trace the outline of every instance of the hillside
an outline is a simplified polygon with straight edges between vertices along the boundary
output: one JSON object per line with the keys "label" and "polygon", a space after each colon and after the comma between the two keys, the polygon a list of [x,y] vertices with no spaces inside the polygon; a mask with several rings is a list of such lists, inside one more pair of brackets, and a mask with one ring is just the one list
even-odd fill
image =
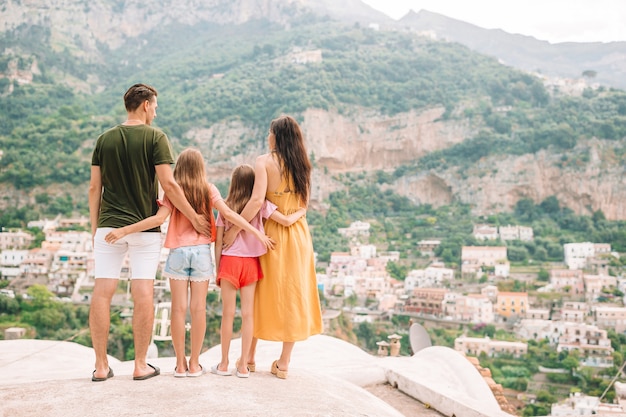
{"label": "hillside", "polygon": [[224,182],[235,164],[251,161],[264,150],[268,121],[282,113],[294,114],[302,124],[315,165],[313,203],[320,208],[330,193],[364,182],[395,190],[417,203],[439,205],[460,202],[469,204],[476,214],[511,210],[519,200],[528,198],[538,203],[552,196],[579,215],[601,210],[608,219],[626,219],[626,188],[622,183],[626,149],[626,95],[620,90],[592,89],[581,85],[571,94],[458,44],[435,40],[412,33],[373,30],[359,23],[334,21],[329,16],[345,19],[350,6],[364,13],[363,20],[378,17],[361,2],[334,2],[334,11],[313,10],[303,1],[202,2],[160,0],[156,9],[103,0],[86,5],[77,1],[35,0],[26,3],[12,1],[3,6],[0,17],[11,24],[0,36],[0,151],[1,207],[27,207],[45,213],[70,205],[84,213],[91,147],[100,131],[124,118],[121,96],[128,85],[140,81],[155,85],[159,91],[159,116],[155,122],[169,134],[177,149],[195,145],[205,153],[212,181]]}
{"label": "hillside", "polygon": [[475,51],[497,58],[506,65],[516,68],[541,74],[550,77],[581,78],[586,71],[593,75],[592,81],[616,88],[626,89],[626,42],[560,43],[554,44],[528,36],[507,33],[499,29],[486,29],[422,9],[418,13],[411,11],[396,23],[399,27],[419,32],[432,34],[438,38],[462,44]]}

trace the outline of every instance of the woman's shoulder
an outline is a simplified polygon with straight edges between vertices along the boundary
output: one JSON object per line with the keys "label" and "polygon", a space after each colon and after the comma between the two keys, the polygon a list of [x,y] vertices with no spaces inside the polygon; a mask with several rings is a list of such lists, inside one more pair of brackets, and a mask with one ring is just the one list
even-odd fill
{"label": "woman's shoulder", "polygon": [[265,153],[267,154],[262,154],[257,157],[257,161],[264,161],[271,160],[272,158],[272,153]]}

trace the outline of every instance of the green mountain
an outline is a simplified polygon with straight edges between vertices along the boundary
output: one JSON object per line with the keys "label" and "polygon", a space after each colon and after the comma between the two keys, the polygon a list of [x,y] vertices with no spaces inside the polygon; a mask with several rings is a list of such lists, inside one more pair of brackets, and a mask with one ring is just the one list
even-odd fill
{"label": "green mountain", "polygon": [[131,83],[146,82],[159,89],[159,115],[155,122],[171,137],[177,149],[194,145],[205,153],[212,182],[224,183],[236,163],[252,163],[255,156],[266,150],[265,137],[270,120],[284,112],[295,115],[301,123],[307,138],[307,146],[315,162],[313,203],[322,208],[331,192],[369,184],[405,195],[413,202],[437,206],[457,202],[468,203],[477,214],[510,210],[521,198],[540,202],[554,195],[562,205],[582,214],[601,210],[608,219],[626,219],[626,188],[622,182],[626,149],[626,94],[621,90],[577,84],[547,85],[539,78],[507,66],[463,46],[404,31],[379,29],[366,23],[386,19],[359,1],[320,2],[287,0],[271,2],[256,0],[198,2],[163,0],[150,2],[37,0],[28,3],[13,1],[0,7],[0,17],[7,23],[0,33],[0,181],[3,198],[0,207],[16,210],[28,205],[45,213],[71,206],[85,212],[90,153],[98,133],[125,118],[121,97]]}

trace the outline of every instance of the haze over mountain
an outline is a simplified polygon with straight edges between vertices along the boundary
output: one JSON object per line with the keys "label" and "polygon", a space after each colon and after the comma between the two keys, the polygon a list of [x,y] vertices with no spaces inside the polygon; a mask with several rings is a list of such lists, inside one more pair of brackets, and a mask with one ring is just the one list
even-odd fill
{"label": "haze over mountain", "polygon": [[550,76],[558,76],[568,78],[581,78],[586,70],[595,72],[594,81],[609,86],[626,89],[626,42],[560,43],[554,44],[528,36],[508,33],[499,29],[487,29],[424,10],[417,12],[412,11],[398,21],[400,26],[421,32],[432,32],[439,38],[463,44],[471,49],[497,58],[509,66]]}
{"label": "haze over mountain", "polygon": [[[578,213],[601,211],[610,219],[626,219],[626,190],[622,182],[626,149],[626,95],[621,91],[591,85],[620,78],[620,52],[609,43],[606,49],[584,44],[551,45],[534,39],[480,28],[423,11],[396,22],[359,1],[267,0],[151,1],[121,2],[113,0],[32,0],[28,2],[10,0],[0,7],[0,134],[0,186],[6,198],[0,202],[3,207],[43,204],[48,198],[70,193],[76,201],[85,200],[91,150],[97,133],[124,118],[120,98],[127,86],[138,81],[152,83],[160,90],[158,124],[170,135],[176,147],[198,146],[207,157],[212,181],[226,180],[235,164],[254,161],[256,155],[266,150],[265,135],[270,120],[282,113],[294,114],[301,122],[315,163],[313,201],[320,208],[330,193],[366,182],[407,195],[413,202],[438,205],[460,201],[470,204],[477,214],[511,209],[523,197],[539,202],[551,196]],[[549,84],[512,66],[554,75],[567,68],[577,81],[562,80]],[[500,58],[509,67],[472,49]],[[597,77],[580,79],[584,70]]]}

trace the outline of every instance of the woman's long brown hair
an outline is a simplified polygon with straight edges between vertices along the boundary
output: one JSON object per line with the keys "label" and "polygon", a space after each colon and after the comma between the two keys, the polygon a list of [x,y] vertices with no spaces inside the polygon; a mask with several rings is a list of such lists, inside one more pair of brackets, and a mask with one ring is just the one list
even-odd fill
{"label": "woman's long brown hair", "polygon": [[283,170],[283,174],[287,180],[292,179],[295,193],[299,195],[304,204],[308,204],[312,167],[304,145],[304,139],[300,127],[293,117],[285,115],[273,120],[270,125],[270,131],[275,135],[275,151],[280,158]]}
{"label": "woman's long brown hair", "polygon": [[192,148],[187,148],[179,154],[173,173],[174,178],[182,189],[188,201],[198,214],[204,215],[211,223],[213,229],[214,220],[208,183],[206,179],[206,174],[203,156],[199,150]]}
{"label": "woman's long brown hair", "polygon": [[255,178],[254,168],[246,163],[235,168],[232,173],[228,195],[225,202],[232,210],[240,214],[243,209],[252,196]]}

